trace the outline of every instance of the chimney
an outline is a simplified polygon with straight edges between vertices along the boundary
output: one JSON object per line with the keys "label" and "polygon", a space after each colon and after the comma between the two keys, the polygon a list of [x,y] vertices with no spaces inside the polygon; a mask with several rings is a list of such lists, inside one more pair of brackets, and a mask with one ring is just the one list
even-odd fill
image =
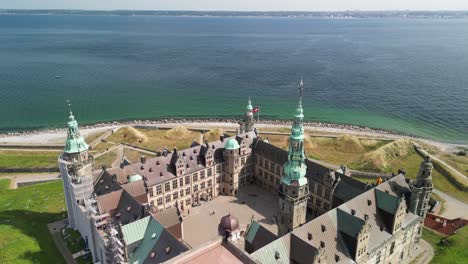
{"label": "chimney", "polygon": [[141,156],[140,160],[142,164],[145,164],[146,162],[146,156]]}
{"label": "chimney", "polygon": [[222,135],[220,135],[220,141],[223,142],[224,142],[224,136]]}
{"label": "chimney", "polygon": [[206,148],[209,148],[209,144],[207,140],[205,140],[205,144]]}
{"label": "chimney", "polygon": [[105,171],[106,171],[106,165],[102,165],[102,170]]}
{"label": "chimney", "polygon": [[174,147],[173,151],[176,156],[177,154],[177,147]]}

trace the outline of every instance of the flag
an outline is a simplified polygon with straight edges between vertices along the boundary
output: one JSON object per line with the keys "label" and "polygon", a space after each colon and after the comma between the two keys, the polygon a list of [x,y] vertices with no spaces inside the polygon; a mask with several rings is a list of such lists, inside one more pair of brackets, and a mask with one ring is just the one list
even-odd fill
{"label": "flag", "polygon": [[252,112],[255,113],[259,112],[259,107],[257,106],[254,108],[253,108]]}

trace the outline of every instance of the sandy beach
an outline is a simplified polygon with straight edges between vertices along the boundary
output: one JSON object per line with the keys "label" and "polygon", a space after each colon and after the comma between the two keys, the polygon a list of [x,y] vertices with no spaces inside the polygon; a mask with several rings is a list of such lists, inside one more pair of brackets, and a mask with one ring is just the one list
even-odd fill
{"label": "sandy beach", "polygon": [[[468,144],[455,144],[420,138],[391,132],[387,131],[349,125],[343,125],[315,122],[304,122],[305,130],[315,134],[349,134],[361,137],[367,137],[379,139],[395,139],[404,138],[421,141],[436,147],[445,152],[453,152],[459,147],[463,147],[468,148]],[[235,130],[238,126],[237,120],[171,120],[166,119],[157,121],[149,120],[141,120],[121,122],[101,123],[81,127],[81,135],[86,136],[125,126],[142,126],[167,128],[171,128],[177,126],[184,126],[190,128],[222,128],[231,130]],[[63,127],[62,128],[48,129],[0,134],[0,143],[11,144],[58,144],[63,143],[66,137],[66,131]],[[283,128],[290,128],[292,121],[284,121],[272,120],[270,121],[261,121],[255,125],[261,131],[268,131]]]}

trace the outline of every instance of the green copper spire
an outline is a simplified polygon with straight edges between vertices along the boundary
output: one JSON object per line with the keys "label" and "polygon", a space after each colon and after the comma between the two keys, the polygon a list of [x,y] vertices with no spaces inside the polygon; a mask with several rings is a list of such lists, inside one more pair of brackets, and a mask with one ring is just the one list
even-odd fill
{"label": "green copper spire", "polygon": [[246,105],[246,110],[248,111],[252,111],[253,109],[250,98],[249,96],[247,107]]}
{"label": "green copper spire", "polygon": [[297,105],[295,116],[295,120],[292,127],[290,138],[289,148],[288,155],[288,160],[284,166],[284,174],[281,179],[282,182],[289,185],[293,182],[297,182],[301,186],[307,184],[307,179],[305,178],[307,167],[304,161],[306,157],[304,151],[304,137],[303,118],[304,118],[302,104],[302,99],[303,83],[302,78],[299,89],[300,93],[298,107]]}
{"label": "green copper spire", "polygon": [[69,111],[68,130],[66,143],[64,151],[66,153],[72,154],[73,153],[79,153],[85,151],[89,148],[84,139],[80,134],[79,132],[78,125],[77,121],[75,119],[71,110],[71,106],[69,103]]}

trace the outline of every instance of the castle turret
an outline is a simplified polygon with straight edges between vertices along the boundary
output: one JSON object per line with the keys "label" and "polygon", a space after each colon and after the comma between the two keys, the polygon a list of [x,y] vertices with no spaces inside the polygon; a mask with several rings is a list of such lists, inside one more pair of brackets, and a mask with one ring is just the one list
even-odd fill
{"label": "castle turret", "polygon": [[304,224],[306,220],[307,201],[309,194],[306,173],[307,168],[305,164],[304,141],[304,137],[302,99],[303,84],[301,79],[300,90],[300,97],[295,116],[295,120],[292,127],[290,138],[288,156],[288,160],[284,165],[284,172],[281,178],[281,182],[279,190],[279,205],[280,209],[277,220],[279,236],[281,236]]}
{"label": "castle turret", "polygon": [[243,133],[253,131],[254,122],[253,109],[250,98],[249,98],[247,106],[246,106],[244,118],[240,124],[240,131],[238,132]]}
{"label": "castle turret", "polygon": [[[411,191],[410,208],[409,206],[410,211],[420,216],[421,218],[421,227],[423,226],[424,220],[430,207],[429,205],[430,197],[430,193],[433,191],[432,176],[433,165],[429,156],[426,156],[423,162],[421,162],[419,171],[416,180],[410,185]],[[422,228],[420,227],[419,234],[416,238],[416,242],[418,242],[421,236]]]}
{"label": "castle turret", "polygon": [[224,155],[224,167],[225,165],[224,173],[224,185],[223,192],[230,195],[237,195],[239,184],[239,174],[241,169],[239,157],[240,155],[240,146],[237,140],[233,138],[229,138],[225,143],[223,157]]}

